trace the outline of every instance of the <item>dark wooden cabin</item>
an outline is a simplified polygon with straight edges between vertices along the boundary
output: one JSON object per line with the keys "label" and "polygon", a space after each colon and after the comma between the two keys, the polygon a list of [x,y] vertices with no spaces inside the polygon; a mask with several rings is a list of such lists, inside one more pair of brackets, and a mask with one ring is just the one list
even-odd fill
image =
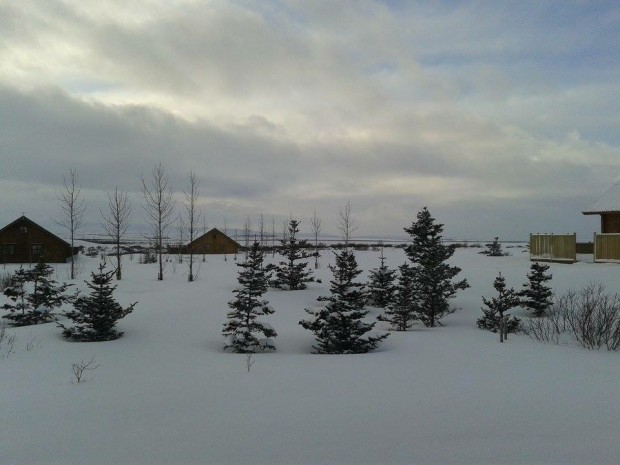
{"label": "dark wooden cabin", "polygon": [[601,219],[601,234],[614,233],[620,233],[620,183],[617,183],[608,190],[601,198],[596,201],[587,209],[582,212],[585,215],[600,215]]}
{"label": "dark wooden cabin", "polygon": [[43,255],[46,262],[51,263],[65,263],[71,256],[71,248],[70,244],[37,224],[25,216],[22,216],[0,230],[0,259],[4,263],[37,263]]}
{"label": "dark wooden cabin", "polygon": [[240,244],[216,228],[213,228],[187,245],[186,252],[189,252],[190,248],[194,254],[234,254],[238,252],[240,248]]}

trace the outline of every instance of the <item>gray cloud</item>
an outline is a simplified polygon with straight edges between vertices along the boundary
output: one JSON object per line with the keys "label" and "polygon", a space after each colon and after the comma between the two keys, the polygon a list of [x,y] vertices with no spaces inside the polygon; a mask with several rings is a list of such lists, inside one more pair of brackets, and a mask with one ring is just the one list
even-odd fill
{"label": "gray cloud", "polygon": [[412,4],[368,1],[351,3],[315,2],[181,2],[172,7],[167,1],[104,1],[90,6],[74,0],[59,2],[24,0],[0,5],[0,176],[0,194],[12,207],[0,211],[2,224],[25,209],[49,215],[64,171],[76,167],[89,197],[91,221],[95,221],[106,192],[119,185],[139,204],[139,177],[159,161],[164,164],[178,193],[184,185],[187,171],[195,170],[201,182],[202,203],[214,222],[228,215],[231,224],[261,212],[284,219],[290,214],[307,218],[316,207],[325,218],[325,227],[334,231],[338,208],[350,200],[360,220],[362,234],[399,234],[424,204],[437,211],[452,236],[525,238],[530,230],[578,230],[590,234],[592,226],[578,213],[618,178],[620,160],[617,82],[618,60],[615,45],[619,14],[613,7],[603,8],[580,3],[458,4],[427,2]]}

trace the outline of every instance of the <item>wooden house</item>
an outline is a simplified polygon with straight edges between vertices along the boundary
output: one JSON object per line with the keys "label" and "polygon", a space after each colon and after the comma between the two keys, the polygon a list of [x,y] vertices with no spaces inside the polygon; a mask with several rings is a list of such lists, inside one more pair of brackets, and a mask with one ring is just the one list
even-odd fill
{"label": "wooden house", "polygon": [[47,263],[65,263],[72,253],[70,244],[37,224],[25,216],[22,216],[0,230],[0,250],[2,263],[37,263],[43,254]]}
{"label": "wooden house", "polygon": [[582,212],[585,215],[600,215],[601,219],[601,234],[620,233],[620,182],[610,188],[602,197],[597,200],[587,209]]}
{"label": "wooden house", "polygon": [[216,228],[213,228],[187,245],[186,249],[187,253],[191,249],[194,254],[234,254],[238,252],[240,248],[240,244]]}

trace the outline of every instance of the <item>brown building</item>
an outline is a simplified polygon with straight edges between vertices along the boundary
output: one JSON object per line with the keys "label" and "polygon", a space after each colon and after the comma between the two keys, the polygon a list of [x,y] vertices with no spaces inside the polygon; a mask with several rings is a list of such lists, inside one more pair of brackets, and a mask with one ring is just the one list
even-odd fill
{"label": "brown building", "polygon": [[597,214],[601,216],[601,234],[612,233],[620,233],[620,183],[617,183],[608,190],[601,198],[596,201],[587,209],[582,212],[585,215],[595,215]]}
{"label": "brown building", "polygon": [[220,231],[216,228],[214,228],[209,231],[192,242],[188,244],[186,250],[189,251],[190,249],[197,254],[234,254],[238,252],[241,245]]}
{"label": "brown building", "polygon": [[71,257],[71,248],[70,244],[35,223],[24,215],[0,230],[0,260],[4,263],[37,263],[42,255],[48,263],[65,263],[68,258]]}

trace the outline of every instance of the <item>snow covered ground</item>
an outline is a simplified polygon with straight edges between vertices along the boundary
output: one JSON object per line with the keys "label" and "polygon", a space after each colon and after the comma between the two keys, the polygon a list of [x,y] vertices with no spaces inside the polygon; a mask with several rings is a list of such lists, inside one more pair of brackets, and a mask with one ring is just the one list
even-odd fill
{"label": "snow covered ground", "polygon": [[[142,265],[128,259],[115,296],[123,306],[138,300],[135,311],[118,324],[125,335],[115,342],[75,343],[65,341],[55,324],[9,329],[17,335],[14,353],[0,360],[0,464],[527,464],[620,464],[620,353],[587,350],[568,345],[540,344],[521,334],[500,345],[496,334],[477,329],[474,322],[481,314],[481,296],[493,295],[492,281],[500,270],[511,287],[520,288],[529,269],[528,255],[516,247],[508,257],[492,258],[477,254],[478,249],[459,249],[453,258],[473,287],[460,293],[452,303],[461,309],[444,320],[445,327],[392,334],[375,352],[362,355],[311,355],[312,334],[297,325],[319,296],[328,294],[330,252],[324,252],[318,274],[324,281],[300,292],[270,291],[265,295],[277,312],[266,319],[277,329],[277,353],[257,354],[250,372],[246,371],[246,355],[223,353],[221,330],[238,273],[232,257],[209,257],[201,264],[197,282],[186,283],[187,264],[168,264],[165,282],[156,281],[156,265]],[[556,293],[594,281],[605,283],[610,291],[619,291],[620,265],[581,262],[571,265],[551,264],[552,284]],[[93,358],[101,366],[87,375],[88,383],[72,384],[72,363]],[[357,252],[363,273],[379,265],[378,252]],[[395,267],[405,261],[402,250],[387,250],[388,263]],[[83,280],[99,260],[84,258]],[[66,266],[57,267],[60,280],[66,279]]]}

